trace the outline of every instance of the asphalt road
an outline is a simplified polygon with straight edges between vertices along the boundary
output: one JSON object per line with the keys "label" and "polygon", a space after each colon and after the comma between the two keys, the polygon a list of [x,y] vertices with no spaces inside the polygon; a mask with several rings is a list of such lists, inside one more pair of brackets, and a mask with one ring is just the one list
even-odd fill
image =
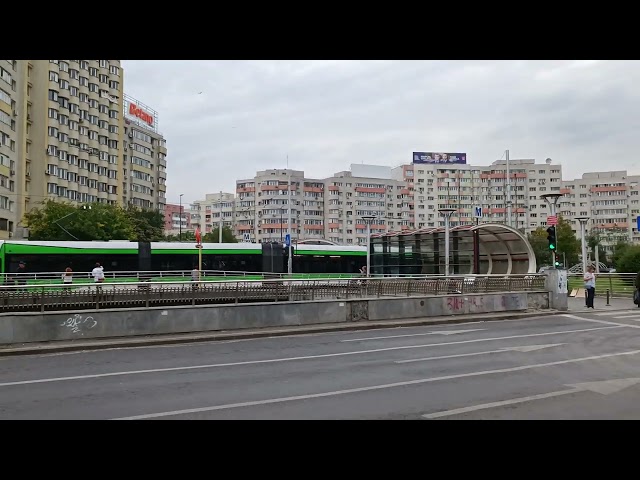
{"label": "asphalt road", "polygon": [[503,321],[318,334],[169,346],[160,346],[0,358],[0,419],[458,419],[640,419],[640,309],[630,309],[626,312],[606,310],[572,311],[566,315]]}

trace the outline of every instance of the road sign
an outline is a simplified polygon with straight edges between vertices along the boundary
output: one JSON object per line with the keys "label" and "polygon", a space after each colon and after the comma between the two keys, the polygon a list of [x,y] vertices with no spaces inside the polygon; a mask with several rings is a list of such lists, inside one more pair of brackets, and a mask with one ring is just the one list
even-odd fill
{"label": "road sign", "polygon": [[552,215],[547,217],[547,225],[549,226],[553,226],[557,225],[557,216]]}
{"label": "road sign", "polygon": [[285,237],[285,245],[287,246],[291,245],[290,244],[291,239],[290,234],[286,234]]}
{"label": "road sign", "polygon": [[243,233],[243,242],[246,243],[250,243],[251,241],[250,233]]}
{"label": "road sign", "polygon": [[203,248],[202,244],[196,244],[196,248],[198,249],[202,249]]}
{"label": "road sign", "polygon": [[640,216],[638,216],[636,220],[637,222],[637,231],[640,232]]}
{"label": "road sign", "polygon": [[474,216],[476,218],[482,218],[483,214],[483,209],[481,206],[477,206],[475,207]]}

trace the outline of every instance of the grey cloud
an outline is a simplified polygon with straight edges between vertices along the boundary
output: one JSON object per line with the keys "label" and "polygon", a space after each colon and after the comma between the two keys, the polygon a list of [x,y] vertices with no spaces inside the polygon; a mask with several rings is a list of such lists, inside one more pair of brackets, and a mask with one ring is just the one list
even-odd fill
{"label": "grey cloud", "polygon": [[467,151],[470,163],[485,164],[499,158],[508,147],[513,158],[553,159],[562,162],[565,178],[580,176],[583,172],[607,169],[637,169],[639,92],[634,87],[640,79],[640,64],[636,61],[169,61],[124,61],[126,91],[159,112],[159,127],[168,142],[168,201],[175,201],[182,192],[188,202],[220,190],[233,191],[235,179],[252,177],[256,170],[284,166],[288,153],[291,167],[304,170],[311,177],[324,177],[348,168],[352,162],[396,165],[410,161],[412,150]]}

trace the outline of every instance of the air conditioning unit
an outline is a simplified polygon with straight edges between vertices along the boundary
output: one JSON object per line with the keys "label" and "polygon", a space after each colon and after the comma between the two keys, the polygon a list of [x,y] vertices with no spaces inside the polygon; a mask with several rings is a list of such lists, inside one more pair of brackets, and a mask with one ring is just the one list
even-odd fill
{"label": "air conditioning unit", "polygon": [[133,149],[134,145],[135,144],[131,143],[130,142],[129,147]]}
{"label": "air conditioning unit", "polygon": [[16,174],[15,170],[10,170],[10,175],[15,175]]}
{"label": "air conditioning unit", "polygon": [[17,116],[17,112],[15,109],[13,112],[13,116],[16,117]]}
{"label": "air conditioning unit", "polygon": [[133,132],[130,132],[129,135],[130,138],[133,138]]}

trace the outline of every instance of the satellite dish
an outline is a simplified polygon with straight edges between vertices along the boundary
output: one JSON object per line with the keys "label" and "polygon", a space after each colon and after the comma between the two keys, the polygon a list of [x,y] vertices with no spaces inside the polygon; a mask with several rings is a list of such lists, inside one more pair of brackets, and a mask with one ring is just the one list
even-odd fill
{"label": "satellite dish", "polygon": [[547,164],[551,164],[552,163],[552,159],[551,158],[547,158],[546,161]]}

